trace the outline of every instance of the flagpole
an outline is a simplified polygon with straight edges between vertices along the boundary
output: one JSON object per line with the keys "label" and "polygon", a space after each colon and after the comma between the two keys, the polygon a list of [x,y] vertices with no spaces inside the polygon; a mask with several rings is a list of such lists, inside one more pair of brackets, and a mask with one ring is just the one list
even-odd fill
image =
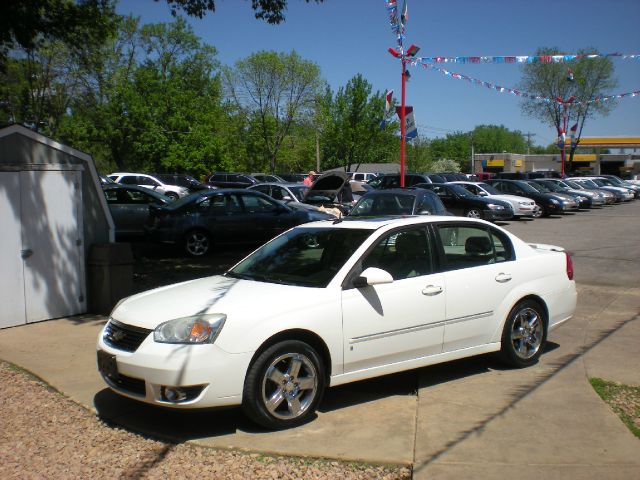
{"label": "flagpole", "polygon": [[406,115],[405,108],[406,80],[406,62],[403,54],[401,63],[402,67],[401,92],[401,116],[400,120],[401,126],[401,137],[400,160],[400,187],[404,189],[405,183],[405,137],[406,133],[405,116]]}

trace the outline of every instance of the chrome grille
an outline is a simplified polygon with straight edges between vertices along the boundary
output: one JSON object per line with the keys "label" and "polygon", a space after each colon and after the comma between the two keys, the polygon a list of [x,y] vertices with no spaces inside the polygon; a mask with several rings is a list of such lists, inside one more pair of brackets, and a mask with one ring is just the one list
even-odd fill
{"label": "chrome grille", "polygon": [[106,326],[103,337],[106,344],[114,348],[130,352],[134,352],[152,331],[151,330],[124,324],[111,319]]}

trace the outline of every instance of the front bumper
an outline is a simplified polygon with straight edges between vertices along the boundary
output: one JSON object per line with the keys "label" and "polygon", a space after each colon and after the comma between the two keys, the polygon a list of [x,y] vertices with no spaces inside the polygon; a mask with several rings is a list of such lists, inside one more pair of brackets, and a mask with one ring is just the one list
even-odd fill
{"label": "front bumper", "polygon": [[[121,350],[105,343],[102,331],[97,343],[98,357],[98,368],[103,379],[112,390],[121,395],[147,403],[165,407],[189,409],[236,405],[241,404],[244,379],[252,357],[252,353],[230,354],[214,344],[195,345],[155,343],[152,334],[148,335],[134,352]],[[188,393],[185,399],[180,401],[170,401],[167,395],[167,387],[171,388],[180,387]]]}
{"label": "front bumper", "polygon": [[513,218],[513,211],[510,209],[498,210],[485,209],[483,212],[483,218],[487,220],[508,220]]}

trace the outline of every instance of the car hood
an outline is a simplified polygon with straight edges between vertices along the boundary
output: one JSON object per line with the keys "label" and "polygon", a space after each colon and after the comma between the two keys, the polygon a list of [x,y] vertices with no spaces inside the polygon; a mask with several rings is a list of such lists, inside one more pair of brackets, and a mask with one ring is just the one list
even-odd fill
{"label": "car hood", "polygon": [[303,201],[305,202],[310,199],[321,197],[326,197],[330,201],[334,201],[340,192],[349,182],[349,176],[344,172],[337,171],[335,172],[328,172],[323,174],[318,178],[315,181],[306,193]]}
{"label": "car hood", "polygon": [[[160,324],[166,321],[179,318],[216,313],[227,314],[227,321],[238,321],[253,322],[259,317],[263,318],[297,309],[302,310],[309,305],[309,289],[317,293],[317,289],[239,279],[218,275],[171,285],[140,293],[127,298],[114,309],[111,315],[113,319],[131,325],[149,329],[154,329]],[[261,306],[257,311],[256,305]]]}

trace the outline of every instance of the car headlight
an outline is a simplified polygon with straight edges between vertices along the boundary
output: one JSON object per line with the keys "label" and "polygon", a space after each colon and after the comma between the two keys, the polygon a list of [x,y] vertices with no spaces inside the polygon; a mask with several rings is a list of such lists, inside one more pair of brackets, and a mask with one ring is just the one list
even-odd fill
{"label": "car headlight", "polygon": [[213,343],[219,334],[226,320],[226,315],[217,313],[215,314],[207,314],[181,318],[168,321],[161,324],[154,330],[154,341],[159,343],[186,344],[196,344]]}
{"label": "car headlight", "polygon": [[492,210],[504,210],[505,208],[504,206],[495,204],[488,204],[487,207]]}

